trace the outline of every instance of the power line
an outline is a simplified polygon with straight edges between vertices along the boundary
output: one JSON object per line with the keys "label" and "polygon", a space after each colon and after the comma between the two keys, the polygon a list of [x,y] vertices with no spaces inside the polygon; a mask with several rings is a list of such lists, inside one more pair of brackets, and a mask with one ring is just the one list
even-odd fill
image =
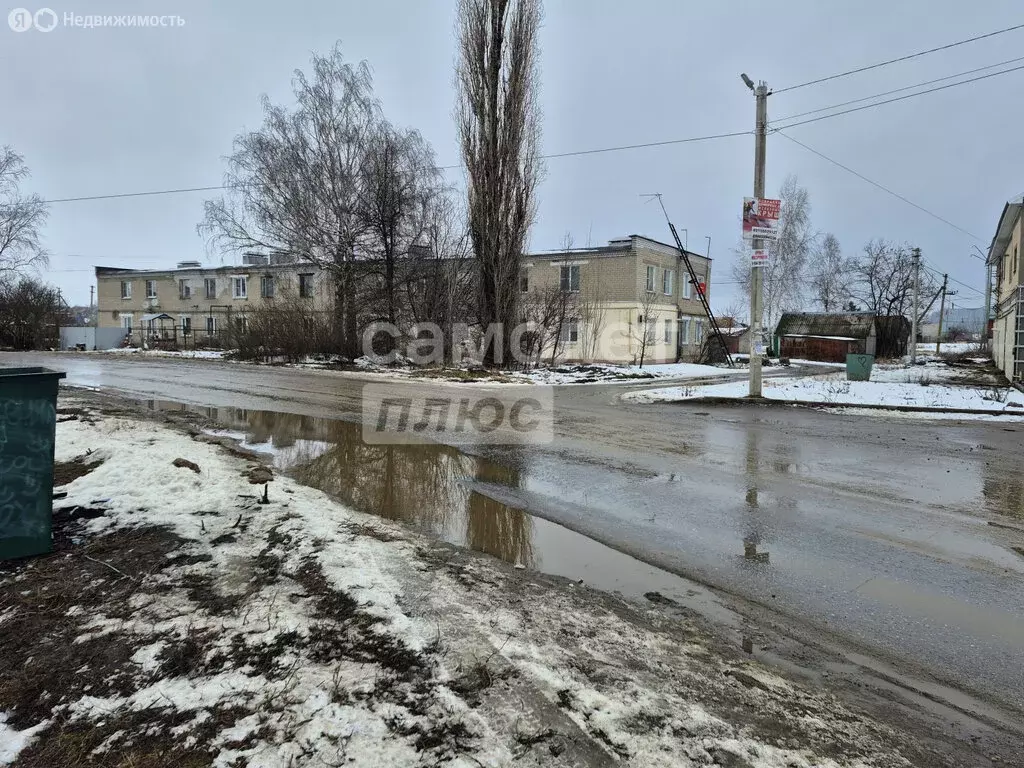
{"label": "power line", "polygon": [[796,144],[815,155],[850,173],[868,183],[947,225],[976,240],[983,242],[981,238],[965,229],[921,206],[902,195],[869,178],[836,160],[816,150],[804,143],[782,132],[781,128],[774,131],[779,135]]}
{"label": "power line", "polygon": [[[789,128],[807,124],[860,111],[951,88],[1024,69],[1024,64],[1016,67],[937,87],[857,107],[826,115],[811,118],[782,126],[779,128]],[[842,106],[838,104],[815,111],[824,111]]]}
{"label": "power line", "polygon": [[937,47],[866,66],[861,67],[779,89],[774,90],[773,93],[780,93],[836,79],[919,57],[925,55],[945,50],[1019,29],[1024,28],[1024,24],[1020,24]]}
{"label": "power line", "polygon": [[856,99],[832,105],[791,115],[777,119],[781,122],[854,104],[929,85],[936,83],[1014,63],[1024,61],[1024,57],[1016,58],[938,78]]}
{"label": "power line", "polygon": [[939,277],[948,277],[948,280],[970,290],[975,293],[980,297],[984,297],[984,292],[976,288],[956,279],[957,278],[950,277],[945,273],[939,271],[935,268],[930,266],[926,263],[922,262],[922,266],[927,270]]}
{"label": "power line", "polygon": [[[541,155],[541,159],[554,159],[666,146],[751,135],[751,130],[676,139],[599,148]],[[181,188],[147,191],[51,199],[42,201],[47,204],[114,199],[226,190],[230,185],[219,185],[187,188]],[[434,170],[448,170],[461,168],[461,165],[436,166]]]}

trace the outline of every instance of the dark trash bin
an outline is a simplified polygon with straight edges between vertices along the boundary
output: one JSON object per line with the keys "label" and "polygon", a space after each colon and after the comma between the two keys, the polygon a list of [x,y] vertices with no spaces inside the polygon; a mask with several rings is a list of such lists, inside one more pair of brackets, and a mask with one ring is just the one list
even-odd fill
{"label": "dark trash bin", "polygon": [[50,552],[52,547],[51,535],[56,405],[59,382],[67,374],[41,367],[0,368],[0,561]]}

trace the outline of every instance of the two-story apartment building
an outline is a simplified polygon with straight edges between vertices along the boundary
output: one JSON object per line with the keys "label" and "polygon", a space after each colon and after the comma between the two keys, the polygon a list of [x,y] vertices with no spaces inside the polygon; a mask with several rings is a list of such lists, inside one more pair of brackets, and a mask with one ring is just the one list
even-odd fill
{"label": "two-story apartment building", "polygon": [[270,264],[262,257],[245,257],[243,266],[203,268],[199,262],[180,262],[174,270],[138,270],[103,267],[95,267],[97,286],[97,324],[99,328],[122,328],[135,344],[146,339],[204,343],[222,338],[232,328],[245,330],[248,315],[264,302],[287,297],[309,302],[312,311],[328,311],[333,288],[319,268],[309,263]]}
{"label": "two-story apartment building", "polygon": [[995,363],[1011,381],[1024,381],[1024,270],[1021,263],[1024,256],[1024,226],[1021,203],[1006,203],[988,252],[987,263],[990,268],[995,267],[996,273],[993,295],[994,315],[992,330],[992,352]]}
{"label": "two-story apartment building", "polygon": [[[709,292],[711,259],[687,252],[698,278],[692,283],[675,247],[633,234],[603,246],[524,255],[518,288],[523,307],[542,293],[556,291],[568,299],[557,348],[542,351],[545,360],[553,350],[558,361],[648,362],[653,363],[697,359],[707,322],[697,291]],[[247,256],[241,266],[204,268],[197,262],[180,262],[175,269],[147,271],[96,266],[98,327],[123,330],[121,338],[133,344],[205,345],[211,343],[232,344],[247,327],[249,318],[259,307],[286,298],[306,303],[311,311],[331,313],[335,289],[330,276],[309,262],[274,264],[259,256]],[[471,324],[475,321],[469,301],[459,322]],[[367,295],[371,316],[378,297]]]}
{"label": "two-story apartment building", "polygon": [[643,236],[633,235],[610,241],[606,246],[537,253],[524,256],[520,279],[522,301],[554,287],[577,295],[573,308],[562,328],[557,358],[567,361],[636,362],[643,356],[645,362],[657,363],[696,360],[706,329],[706,317],[697,292],[702,291],[709,297],[711,261],[708,257],[686,252],[697,275],[697,285],[693,285],[676,248]]}

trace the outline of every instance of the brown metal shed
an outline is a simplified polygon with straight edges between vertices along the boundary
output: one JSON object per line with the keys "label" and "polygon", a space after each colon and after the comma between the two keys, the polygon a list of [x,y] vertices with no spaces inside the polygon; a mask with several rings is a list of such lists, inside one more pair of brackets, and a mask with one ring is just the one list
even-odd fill
{"label": "brown metal shed", "polygon": [[847,354],[875,354],[877,333],[874,314],[870,313],[785,313],[780,320],[775,332],[778,342],[779,355],[783,357],[828,362],[845,362]]}

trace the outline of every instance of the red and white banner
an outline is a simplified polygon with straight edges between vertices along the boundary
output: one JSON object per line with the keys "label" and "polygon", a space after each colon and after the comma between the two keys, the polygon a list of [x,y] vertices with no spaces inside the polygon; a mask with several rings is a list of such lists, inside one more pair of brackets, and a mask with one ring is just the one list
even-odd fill
{"label": "red and white banner", "polygon": [[766,249],[753,249],[751,252],[751,265],[755,267],[767,265],[769,261],[769,251]]}
{"label": "red and white banner", "polygon": [[781,201],[777,199],[754,198],[744,197],[742,224],[743,230],[743,238],[747,240],[758,238],[773,240],[777,238]]}

